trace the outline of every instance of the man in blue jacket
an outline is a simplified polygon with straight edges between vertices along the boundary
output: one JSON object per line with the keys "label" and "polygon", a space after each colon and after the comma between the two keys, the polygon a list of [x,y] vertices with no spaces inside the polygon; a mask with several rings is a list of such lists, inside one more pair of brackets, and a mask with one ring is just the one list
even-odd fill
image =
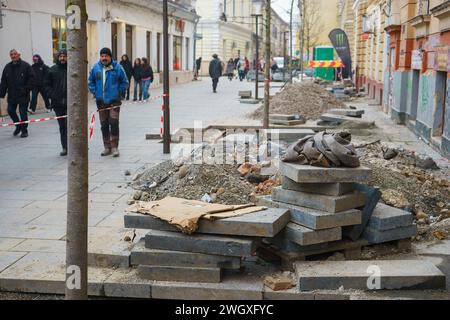
{"label": "man in blue jacket", "polygon": [[[100,52],[100,61],[92,67],[89,77],[89,90],[95,96],[101,124],[101,128],[105,150],[100,154],[103,156],[113,155],[114,158],[119,156],[118,146],[119,142],[119,119],[121,102],[121,98],[128,87],[129,83],[126,75],[121,65],[112,59],[112,51],[108,48],[103,48]],[[112,107],[117,107],[110,110],[102,110]]]}

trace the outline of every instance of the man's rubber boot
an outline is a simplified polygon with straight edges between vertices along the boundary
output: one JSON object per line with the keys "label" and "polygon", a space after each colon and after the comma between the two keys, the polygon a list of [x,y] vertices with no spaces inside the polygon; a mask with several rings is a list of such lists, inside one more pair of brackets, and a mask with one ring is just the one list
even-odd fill
{"label": "man's rubber boot", "polygon": [[111,149],[105,148],[105,149],[101,154],[101,156],[106,156],[111,155]]}
{"label": "man's rubber boot", "polygon": [[112,156],[115,157],[119,157],[120,155],[120,154],[117,148],[113,148],[112,151]]}

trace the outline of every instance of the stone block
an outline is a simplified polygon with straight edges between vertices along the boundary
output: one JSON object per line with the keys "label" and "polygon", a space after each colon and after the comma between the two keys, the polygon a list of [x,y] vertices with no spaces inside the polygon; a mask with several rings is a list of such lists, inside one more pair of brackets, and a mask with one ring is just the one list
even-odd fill
{"label": "stone block", "polygon": [[378,203],[369,221],[368,226],[369,228],[381,231],[384,231],[403,227],[407,227],[412,225],[414,220],[413,216],[410,212],[392,207],[381,203]]}
{"label": "stone block", "polygon": [[307,136],[313,135],[316,133],[310,129],[305,129],[289,128],[287,129],[264,129],[260,131],[260,135],[268,140],[274,141],[274,142],[278,141],[295,142]]}
{"label": "stone block", "polygon": [[411,225],[406,227],[401,227],[394,229],[384,231],[380,231],[372,228],[366,227],[362,235],[362,238],[366,239],[372,244],[376,244],[388,242],[397,240],[401,240],[411,238],[417,236],[417,225]]}
{"label": "stone block", "polygon": [[145,244],[146,248],[151,249],[200,253],[218,255],[240,257],[252,255],[256,248],[256,242],[251,239],[220,236],[204,235],[187,235],[180,233],[151,230],[145,237]]}
{"label": "stone block", "polygon": [[365,202],[365,194],[357,191],[341,196],[330,196],[311,194],[283,189],[279,187],[272,190],[272,199],[275,201],[286,203],[294,205],[333,213],[337,213],[364,206]]}
{"label": "stone block", "polygon": [[[295,269],[299,282],[299,287],[300,291],[324,290],[336,290],[343,286],[346,289],[376,290],[415,289],[441,289],[445,288],[445,276],[432,262],[425,260],[391,260],[387,261],[379,260],[374,261],[333,261],[295,262]],[[374,284],[370,277],[374,275],[375,270],[380,272],[380,285],[378,288],[368,287],[368,284]]]}
{"label": "stone block", "polygon": [[253,91],[249,90],[238,91],[238,96],[242,99],[248,99],[252,97],[252,92]]}
{"label": "stone block", "polygon": [[306,119],[292,120],[282,120],[270,118],[269,123],[270,121],[270,124],[285,126],[291,126],[302,125],[306,123]]}
{"label": "stone block", "polygon": [[4,270],[26,255],[26,253],[24,252],[1,251],[0,251],[0,272]]}
{"label": "stone block", "polygon": [[321,230],[312,230],[294,223],[289,223],[286,228],[285,233],[286,238],[291,241],[302,246],[304,246],[328,242],[333,241],[341,240],[341,227]]}
{"label": "stone block", "polygon": [[297,164],[281,162],[280,167],[281,174],[298,183],[341,183],[362,182],[366,182],[369,178],[371,173],[371,169],[363,166],[356,168],[323,168]]}
{"label": "stone block", "polygon": [[286,177],[283,177],[282,186],[283,189],[302,192],[314,194],[336,196],[340,196],[352,192],[355,188],[353,183],[298,183]]}
{"label": "stone block", "polygon": [[238,257],[229,257],[217,255],[211,255],[187,252],[176,251],[156,250],[145,248],[145,240],[141,239],[133,248],[131,252],[131,265],[135,266],[140,265],[162,265],[166,266],[189,267],[209,268],[240,269],[241,267],[241,259]]}
{"label": "stone block", "polygon": [[381,193],[378,189],[365,185],[360,184],[356,184],[355,189],[359,191],[364,193],[366,197],[366,202],[365,207],[359,208],[362,212],[362,224],[343,228],[343,237],[350,239],[354,241],[358,240],[366,227],[372,215],[373,211],[377,205],[381,197]]}
{"label": "stone block", "polygon": [[361,109],[331,109],[327,111],[327,112],[334,115],[338,115],[350,117],[361,117],[364,113],[365,115],[365,111]]}
{"label": "stone block", "polygon": [[[289,221],[289,211],[285,209],[275,209],[270,209],[230,218],[215,220],[215,221],[204,219],[199,220],[199,227],[196,233],[207,234],[235,235],[239,236],[260,237],[273,237],[279,233],[286,225]],[[162,220],[150,215],[134,214],[127,214],[124,218],[125,227],[129,228],[144,229],[151,229],[165,231],[180,231],[177,228]]]}
{"label": "stone block", "polygon": [[172,281],[200,283],[221,283],[221,269],[217,268],[199,268],[185,267],[163,266],[157,266],[140,265],[138,268],[138,276],[143,279],[161,281]]}
{"label": "stone block", "polygon": [[293,114],[287,115],[289,114],[270,114],[270,119],[279,120],[296,120],[298,116],[298,115]]}
{"label": "stone block", "polygon": [[281,291],[274,291],[269,288],[265,286],[264,289],[263,296],[264,300],[275,300],[273,301],[280,300],[288,301],[303,300],[315,300],[315,296],[314,293],[304,292],[300,292],[295,288],[287,290]]}
{"label": "stone block", "polygon": [[[326,113],[327,114],[322,114],[320,117],[321,120],[325,121],[341,123],[351,122],[368,128],[375,126],[375,122],[361,119],[358,118],[345,116]],[[358,127],[361,128],[363,127]]]}
{"label": "stone block", "polygon": [[137,269],[117,269],[112,272],[110,277],[104,282],[104,291],[106,297],[123,298],[148,299],[151,298],[151,288],[153,281],[140,278],[137,273]]}
{"label": "stone block", "polygon": [[319,230],[347,226],[357,225],[361,223],[361,210],[353,209],[347,211],[336,213],[332,213],[288,204],[280,202],[273,201],[270,196],[266,196],[259,199],[258,201],[263,205],[285,208],[290,210],[290,220],[295,223],[314,230]]}

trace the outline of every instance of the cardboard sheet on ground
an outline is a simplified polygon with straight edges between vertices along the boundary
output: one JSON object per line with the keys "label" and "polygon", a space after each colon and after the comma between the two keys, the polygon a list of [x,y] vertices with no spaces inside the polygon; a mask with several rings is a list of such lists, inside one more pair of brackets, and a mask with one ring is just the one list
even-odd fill
{"label": "cardboard sheet on ground", "polygon": [[139,201],[127,208],[125,212],[131,212],[154,216],[167,222],[179,228],[183,233],[192,234],[198,229],[198,223],[201,218],[213,220],[223,219],[240,216],[251,213],[265,210],[267,207],[256,206],[252,204],[244,205],[232,205],[212,204],[200,201],[169,197],[162,199],[163,200],[147,202]]}

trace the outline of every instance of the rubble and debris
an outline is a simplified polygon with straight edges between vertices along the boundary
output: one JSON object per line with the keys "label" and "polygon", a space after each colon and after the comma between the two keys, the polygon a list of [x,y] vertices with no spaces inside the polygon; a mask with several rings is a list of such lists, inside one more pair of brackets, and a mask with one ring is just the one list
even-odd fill
{"label": "rubble and debris", "polygon": [[[286,86],[286,88],[271,99],[270,108],[270,114],[298,114],[309,120],[310,119],[317,119],[329,109],[338,109],[345,108],[344,103],[337,100],[335,96],[319,85],[309,82],[305,82]],[[263,117],[263,106],[258,108],[255,112],[250,115],[251,118],[260,119]]]}
{"label": "rubble and debris", "polygon": [[295,287],[293,274],[289,272],[284,272],[281,274],[276,274],[268,276],[266,276],[264,280],[264,284],[272,290],[275,291],[283,291],[288,290],[294,287]]}

